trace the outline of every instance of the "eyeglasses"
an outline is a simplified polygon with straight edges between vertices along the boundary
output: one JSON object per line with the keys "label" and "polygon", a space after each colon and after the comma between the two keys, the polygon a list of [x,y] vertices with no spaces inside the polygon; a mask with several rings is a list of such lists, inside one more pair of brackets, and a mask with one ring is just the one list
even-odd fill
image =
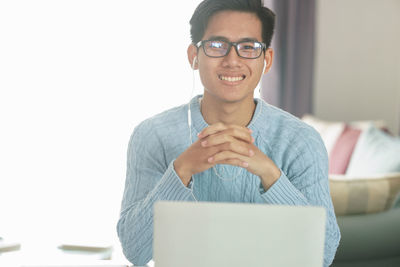
{"label": "eyeglasses", "polygon": [[232,46],[234,46],[238,56],[243,58],[250,59],[254,59],[259,57],[266,48],[266,44],[256,41],[250,41],[230,42],[222,40],[202,40],[196,44],[196,47],[199,48],[202,46],[205,54],[210,57],[216,58],[223,57],[229,54]]}

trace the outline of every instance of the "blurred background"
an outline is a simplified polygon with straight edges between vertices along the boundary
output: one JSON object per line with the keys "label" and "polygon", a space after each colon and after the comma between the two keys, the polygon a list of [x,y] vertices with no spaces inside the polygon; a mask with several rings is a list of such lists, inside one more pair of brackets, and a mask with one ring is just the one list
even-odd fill
{"label": "blurred background", "polygon": [[[0,7],[0,237],[17,242],[22,247],[52,247],[69,244],[101,248],[114,247],[114,258],[123,260],[116,233],[116,228],[124,186],[126,165],[126,151],[130,134],[139,122],[166,109],[189,102],[192,88],[192,72],[186,56],[186,49],[190,42],[189,19],[200,0],[172,1],[109,1],[95,0],[41,1],[2,0]],[[355,0],[275,1],[264,1],[278,14],[277,29],[273,42],[276,55],[272,71],[263,78],[261,96],[267,101],[300,117],[308,113],[324,119],[345,121],[369,119],[386,121],[390,131],[398,134],[400,130],[400,0]],[[197,76],[195,95],[203,91]]]}

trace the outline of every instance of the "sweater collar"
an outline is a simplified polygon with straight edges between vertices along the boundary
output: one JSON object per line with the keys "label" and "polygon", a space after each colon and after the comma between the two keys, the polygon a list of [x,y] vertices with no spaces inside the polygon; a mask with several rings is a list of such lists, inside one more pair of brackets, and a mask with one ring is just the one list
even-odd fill
{"label": "sweater collar", "polygon": [[[196,131],[199,132],[203,129],[209,126],[202,116],[200,109],[200,101],[202,97],[202,95],[196,95],[190,102],[191,115],[192,117],[193,125]],[[254,100],[256,104],[256,106],[255,111],[251,120],[248,126],[246,126],[255,132],[259,128],[257,125],[262,122],[258,119],[262,111],[263,107],[263,102],[260,98],[255,98]]]}

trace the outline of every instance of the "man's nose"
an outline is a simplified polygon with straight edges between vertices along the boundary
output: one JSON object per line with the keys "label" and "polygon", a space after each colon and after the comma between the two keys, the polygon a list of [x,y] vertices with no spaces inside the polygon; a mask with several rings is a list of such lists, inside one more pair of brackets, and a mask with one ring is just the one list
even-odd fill
{"label": "man's nose", "polygon": [[240,64],[240,58],[234,46],[233,45],[228,53],[224,58],[224,63],[231,66],[235,66]]}

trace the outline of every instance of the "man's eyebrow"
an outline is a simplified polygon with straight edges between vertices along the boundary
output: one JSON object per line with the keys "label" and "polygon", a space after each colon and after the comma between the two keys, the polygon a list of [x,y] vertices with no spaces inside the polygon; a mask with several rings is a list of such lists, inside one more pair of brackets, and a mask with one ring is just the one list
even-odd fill
{"label": "man's eyebrow", "polygon": [[[207,39],[209,40],[217,40],[229,42],[231,41],[227,38],[223,36],[212,36]],[[247,42],[245,41],[254,42],[258,42],[260,41],[255,38],[247,37],[246,38],[242,38],[237,41],[238,42]]]}
{"label": "man's eyebrow", "polygon": [[254,42],[261,42],[255,38],[243,38],[238,41],[240,42],[245,42],[243,41]]}
{"label": "man's eyebrow", "polygon": [[208,38],[208,40],[223,41],[229,42],[228,38],[221,36],[212,36]]}

